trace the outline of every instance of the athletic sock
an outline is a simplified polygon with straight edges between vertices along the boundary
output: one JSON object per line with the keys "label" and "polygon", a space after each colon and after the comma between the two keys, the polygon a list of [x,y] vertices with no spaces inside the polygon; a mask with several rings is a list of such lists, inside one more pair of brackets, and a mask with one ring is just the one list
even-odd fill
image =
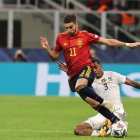
{"label": "athletic sock", "polygon": [[85,100],[86,97],[89,97],[97,101],[101,104],[103,103],[104,99],[97,94],[92,87],[86,87],[81,89],[80,89],[78,93],[83,100]]}
{"label": "athletic sock", "polygon": [[[101,104],[103,103],[104,99],[97,94],[92,87],[86,87],[81,89],[80,89],[78,93],[83,100],[84,100],[88,97],[89,97],[97,101]],[[120,120],[119,118],[112,113],[111,113],[109,109],[108,109],[102,105],[99,105],[98,109],[97,109],[100,114],[101,114],[108,119],[113,123],[114,123]]]}
{"label": "athletic sock", "polygon": [[114,123],[120,120],[119,118],[109,111],[110,110],[105,107],[101,105],[100,105],[98,109],[98,112],[102,114],[102,115],[108,119],[113,123]]}
{"label": "athletic sock", "polygon": [[92,134],[90,135],[93,136],[100,136],[100,134],[98,130],[93,130]]}

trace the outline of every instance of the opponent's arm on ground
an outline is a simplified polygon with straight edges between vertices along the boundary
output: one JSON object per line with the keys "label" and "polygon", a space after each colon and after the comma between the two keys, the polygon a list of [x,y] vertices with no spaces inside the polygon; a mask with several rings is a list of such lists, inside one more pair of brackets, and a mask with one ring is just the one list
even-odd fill
{"label": "opponent's arm on ground", "polygon": [[126,46],[124,47],[131,47],[129,48],[134,47],[140,47],[140,42],[128,43],[124,42],[114,39],[109,39],[101,37],[98,42],[100,44],[108,45],[111,46],[122,47]]}
{"label": "opponent's arm on ground", "polygon": [[50,48],[47,40],[45,36],[44,38],[43,35],[40,39],[41,45],[46,51],[51,59],[54,61],[59,57],[60,53],[61,52],[56,52],[51,50]]}
{"label": "opponent's arm on ground", "polygon": [[125,84],[126,84],[135,88],[136,88],[140,89],[140,83],[132,80],[128,78],[126,78]]}

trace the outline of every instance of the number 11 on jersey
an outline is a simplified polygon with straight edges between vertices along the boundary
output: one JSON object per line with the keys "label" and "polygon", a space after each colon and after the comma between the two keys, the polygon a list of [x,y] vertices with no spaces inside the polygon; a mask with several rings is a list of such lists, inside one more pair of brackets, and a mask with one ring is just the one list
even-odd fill
{"label": "number 11 on jersey", "polygon": [[70,48],[70,56],[76,56],[77,55],[76,52],[76,48],[74,47],[75,48]]}

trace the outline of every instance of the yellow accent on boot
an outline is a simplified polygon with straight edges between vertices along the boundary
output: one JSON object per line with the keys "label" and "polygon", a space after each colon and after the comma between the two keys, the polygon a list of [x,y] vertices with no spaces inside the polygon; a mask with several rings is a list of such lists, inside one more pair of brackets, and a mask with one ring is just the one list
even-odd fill
{"label": "yellow accent on boot", "polygon": [[106,122],[108,124],[106,124],[108,128],[111,128],[112,123],[108,118]]}
{"label": "yellow accent on boot", "polygon": [[109,136],[111,132],[111,126],[112,124],[110,120],[108,119],[107,119],[104,125],[100,130],[99,132],[101,137]]}
{"label": "yellow accent on boot", "polygon": [[101,137],[104,137],[105,136],[105,132],[104,127],[102,127],[99,133]]}

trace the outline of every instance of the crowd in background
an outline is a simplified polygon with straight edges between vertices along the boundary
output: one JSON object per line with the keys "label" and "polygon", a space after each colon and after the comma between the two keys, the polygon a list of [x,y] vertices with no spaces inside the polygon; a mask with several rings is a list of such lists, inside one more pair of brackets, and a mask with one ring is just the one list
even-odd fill
{"label": "crowd in background", "polygon": [[[139,10],[140,8],[140,1],[138,0],[76,0],[80,3],[81,3],[89,9],[93,11],[98,11],[96,12],[101,13],[105,11],[111,11],[115,13],[113,14],[108,14],[107,16],[110,21],[115,25],[113,26],[118,26],[122,28],[128,32],[133,35],[139,35],[140,33],[139,27],[138,29],[137,27],[139,23],[140,25],[140,17],[137,17],[139,16],[133,14],[127,13],[127,11],[132,10]],[[85,17],[86,21],[90,23],[96,27],[100,28],[100,20],[93,14],[89,13],[85,15]],[[132,40],[128,37],[123,34],[124,33],[118,32],[118,34],[117,39],[124,41],[128,41],[132,42],[135,40]],[[62,1],[64,2],[65,1],[65,8],[67,8],[74,9],[75,7],[69,0],[69,4],[68,8],[66,3],[67,1],[67,0],[52,0],[58,4],[62,5]],[[86,30],[94,33],[99,34],[96,30],[92,28],[87,25],[84,25],[83,28],[84,29]],[[117,37],[112,35],[114,34],[111,30],[115,27],[110,27],[108,31],[113,37]],[[120,13],[116,13],[119,11],[124,11]],[[123,36],[123,40],[122,39]]]}
{"label": "crowd in background", "polygon": [[[126,1],[126,2],[124,5],[121,0],[120,2],[119,0],[116,3],[112,0],[99,0],[101,1],[95,0],[87,0],[85,4],[88,8],[94,11],[98,11],[98,13],[101,13],[105,11],[111,11],[115,13],[113,14],[108,14],[108,19],[115,25],[113,26],[118,26],[123,28],[123,29],[127,31],[131,34],[136,35],[138,31],[138,35],[140,31],[140,30],[137,30],[137,26],[139,23],[139,17],[136,15],[131,14],[126,12],[126,11],[135,9],[135,10],[139,8],[140,10],[140,1],[133,1],[133,5],[131,0]],[[95,26],[100,28],[100,21],[94,14],[88,13],[85,17],[88,22],[95,25]],[[119,33],[118,39],[122,39],[122,35],[124,40],[121,41],[127,41],[131,39],[127,38],[125,38],[123,34]],[[97,32],[86,25],[83,28],[89,31],[96,33]],[[118,11],[122,11],[121,13],[117,13]],[[112,31],[112,28],[108,28],[111,29]]]}
{"label": "crowd in background", "polygon": [[[125,11],[134,10],[139,10],[140,8],[140,1],[138,0],[76,0],[86,6],[89,9],[93,11],[98,11],[99,14],[105,11],[111,11],[115,13],[113,14],[108,14],[107,16],[110,21],[115,25],[113,26],[118,26],[122,28],[130,33],[134,35],[140,34],[140,30],[137,30],[137,25],[139,25],[140,23],[140,18],[136,15],[129,14]],[[13,56],[13,61],[19,62],[20,61],[27,62],[31,60],[31,61],[45,61],[45,59],[48,59],[42,50],[40,50],[40,55],[41,53],[42,58],[38,55],[39,50],[30,53],[30,50],[26,50],[22,52],[21,50],[15,51],[15,50],[9,53],[9,51],[1,50],[1,52],[7,54],[7,55],[3,60],[9,61],[9,56]],[[101,62],[121,62],[123,58],[121,55],[117,57],[113,57],[117,54],[113,54],[118,52],[117,48],[115,51],[112,49],[108,48],[108,50],[101,50],[100,53],[102,54],[97,54],[102,56],[101,60],[103,61]],[[100,28],[100,22],[101,22],[94,14],[90,13],[89,13],[85,15],[85,20],[93,25]],[[51,8],[46,4],[44,0],[39,0],[36,2],[39,2],[37,4],[39,8]],[[131,43],[131,39],[127,37],[123,34],[119,32],[118,35],[119,35],[117,39],[128,42],[129,40]],[[35,5],[36,1],[34,0],[20,0],[21,5],[22,4],[26,4]],[[18,0],[2,0],[0,3],[3,2],[3,4],[16,4]],[[84,24],[82,28],[87,30],[87,31],[99,34],[92,28]],[[61,5],[62,7],[62,2],[66,9],[66,0],[51,0],[54,2]],[[135,58],[136,53],[131,51],[132,55],[130,56],[132,56],[130,60],[131,62],[132,57]],[[70,9],[74,9],[74,5],[71,3],[69,3],[69,7]],[[115,28],[109,28],[107,29],[110,34],[113,34],[111,30]],[[30,58],[30,54],[31,54],[38,57],[34,57]],[[123,50],[125,55],[126,54],[128,53],[127,50]],[[121,14],[116,12],[118,11],[122,11]],[[99,47],[98,49],[97,47],[97,53],[98,51]],[[103,53],[107,54],[109,55],[103,55],[105,54]],[[31,59],[33,58],[35,59],[33,60]],[[92,51],[94,52],[93,48]]]}
{"label": "crowd in background", "polygon": [[[122,7],[126,7],[126,5],[128,9],[133,10],[139,10],[140,8],[140,1],[138,0],[75,0],[81,3],[86,6],[92,10],[100,10],[98,11],[110,10],[112,9],[114,5],[118,5]],[[35,5],[35,3],[37,3],[43,7],[43,4],[45,4],[45,1],[43,0],[20,0],[20,3],[23,4],[30,4]],[[51,0],[54,2],[61,5],[66,6],[67,0]],[[0,0],[5,4],[16,4],[17,2],[17,0]],[[70,7],[71,9],[75,7],[74,6],[69,0],[70,4]]]}
{"label": "crowd in background", "polygon": [[[48,8],[48,5],[43,1],[45,0],[37,0],[39,1],[33,0],[20,0],[20,4],[23,4],[37,6],[39,8]],[[2,0],[3,2],[3,4],[17,4],[17,0]],[[18,3],[19,3],[19,2],[18,1]]]}

